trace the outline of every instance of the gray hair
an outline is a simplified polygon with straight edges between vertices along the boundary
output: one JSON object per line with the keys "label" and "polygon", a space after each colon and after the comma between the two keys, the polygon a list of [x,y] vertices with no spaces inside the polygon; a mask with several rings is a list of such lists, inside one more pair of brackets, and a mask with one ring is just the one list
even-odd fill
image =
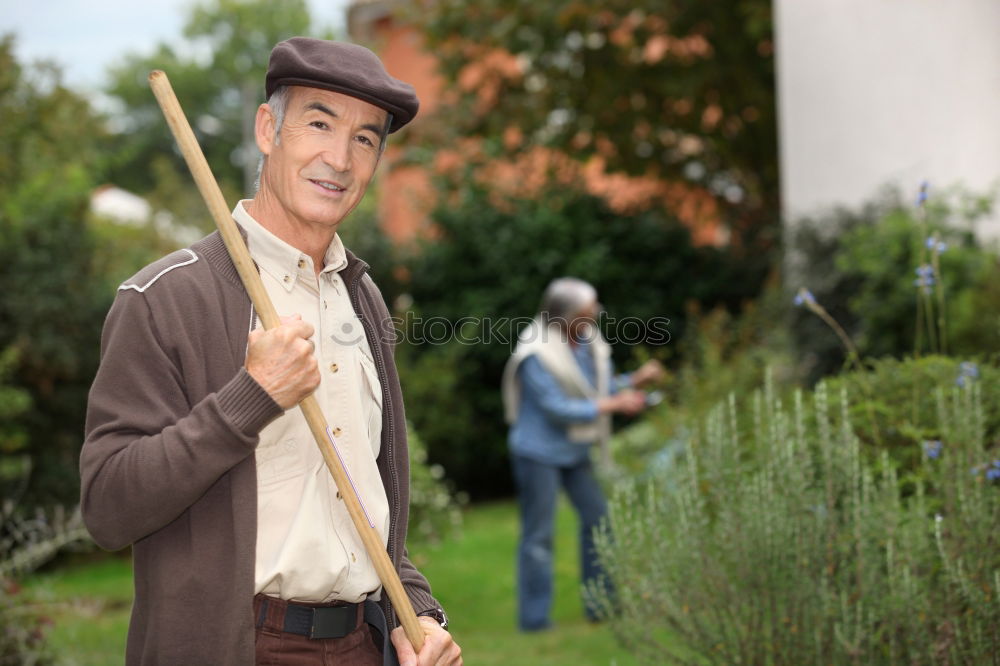
{"label": "gray hair", "polygon": [[[281,85],[276,88],[266,102],[275,118],[275,123],[274,138],[275,144],[280,143],[280,131],[284,121],[286,112],[288,92],[288,85]],[[259,191],[261,178],[265,158],[264,154],[260,154],[257,165],[255,182],[254,187],[255,192]]]}
{"label": "gray hair", "polygon": [[597,290],[590,284],[577,278],[569,277],[565,277],[556,279],[549,283],[543,295],[540,307],[539,318],[542,323],[547,326],[552,323],[557,323],[564,326],[587,306],[597,302]]}
{"label": "gray hair", "polygon": [[[288,97],[289,86],[280,84],[272,93],[267,102],[275,118],[274,141],[276,145],[280,143],[280,132],[285,119]],[[387,112],[387,118],[380,137],[378,152],[378,158],[380,159],[386,147],[390,127],[394,116]],[[261,175],[265,157],[261,155],[258,161],[255,183],[255,191],[259,190]]]}
{"label": "gray hair", "polygon": [[267,103],[275,117],[275,144],[280,143],[280,132],[285,118],[289,86],[283,85],[277,87],[267,101]]}

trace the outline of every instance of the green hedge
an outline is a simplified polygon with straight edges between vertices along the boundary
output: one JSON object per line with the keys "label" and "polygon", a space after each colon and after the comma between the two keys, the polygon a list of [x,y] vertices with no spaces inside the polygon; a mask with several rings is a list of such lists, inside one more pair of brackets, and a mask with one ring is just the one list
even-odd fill
{"label": "green hedge", "polygon": [[[612,627],[623,643],[644,663],[781,664],[859,664],[995,663],[1000,652],[1000,457],[986,393],[994,390],[995,374],[959,385],[943,358],[883,365],[866,377],[868,389],[859,389],[859,376],[819,385],[813,393],[794,392],[784,403],[769,384],[741,405],[734,397],[717,407],[687,443],[683,461],[660,471],[644,488],[634,483],[617,492],[597,547],[618,592],[614,598],[601,597]],[[886,426],[915,404],[914,430],[894,444],[907,455],[892,457],[888,447],[875,452],[863,442],[865,403],[895,409]],[[894,394],[905,395],[912,383],[893,381],[899,375],[924,380],[918,402],[894,401]],[[899,466],[906,468],[907,483],[900,481]]]}

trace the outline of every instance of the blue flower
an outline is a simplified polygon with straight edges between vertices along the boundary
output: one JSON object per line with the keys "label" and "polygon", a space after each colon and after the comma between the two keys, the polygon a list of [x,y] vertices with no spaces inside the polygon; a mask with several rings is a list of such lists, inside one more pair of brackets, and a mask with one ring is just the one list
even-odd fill
{"label": "blue flower", "polygon": [[927,180],[921,182],[916,202],[918,206],[922,206],[925,202],[927,198],[927,195],[929,184]]}
{"label": "blue flower", "polygon": [[800,307],[805,304],[815,304],[816,300],[812,293],[807,288],[800,288],[794,299],[794,306]]}
{"label": "blue flower", "polygon": [[980,375],[977,364],[973,362],[962,362],[959,366],[960,373],[961,375],[973,378],[978,378]]}
{"label": "blue flower", "polygon": [[930,459],[935,459],[939,458],[942,452],[943,446],[942,442],[939,440],[925,440],[922,444],[925,455]]}
{"label": "blue flower", "polygon": [[962,362],[959,366],[959,374],[956,380],[956,385],[964,388],[966,384],[979,378],[980,375],[978,367],[974,362]]}
{"label": "blue flower", "polygon": [[985,479],[989,481],[996,481],[1000,480],[1000,460],[995,460],[991,463],[984,463],[972,468],[971,472],[974,476],[978,476],[980,472],[984,472]]}
{"label": "blue flower", "polygon": [[933,251],[934,249],[939,254],[947,250],[948,246],[944,241],[938,241],[935,237],[931,236],[926,239],[925,244],[926,248]]}
{"label": "blue flower", "polygon": [[924,264],[915,269],[915,272],[918,277],[914,282],[915,286],[923,289],[924,293],[931,294],[931,287],[935,284],[934,267],[928,264]]}

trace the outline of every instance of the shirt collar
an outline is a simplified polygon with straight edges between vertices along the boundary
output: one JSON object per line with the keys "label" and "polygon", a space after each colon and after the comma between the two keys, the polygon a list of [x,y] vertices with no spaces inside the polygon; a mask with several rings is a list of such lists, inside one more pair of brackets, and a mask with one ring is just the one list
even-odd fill
{"label": "shirt collar", "polygon": [[[246,232],[249,252],[260,269],[266,271],[289,291],[293,288],[298,279],[303,276],[311,276],[315,273],[311,257],[276,236],[262,225],[247,212],[244,205],[248,200],[237,202],[232,214],[234,219]],[[325,253],[323,274],[341,271],[348,263],[346,251],[339,235],[335,234]]]}

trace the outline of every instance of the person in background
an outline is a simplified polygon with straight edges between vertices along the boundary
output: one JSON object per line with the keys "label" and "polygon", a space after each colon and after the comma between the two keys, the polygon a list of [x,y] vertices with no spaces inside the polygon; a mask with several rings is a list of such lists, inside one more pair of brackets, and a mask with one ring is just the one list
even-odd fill
{"label": "person in background", "polygon": [[[525,632],[549,628],[553,591],[553,536],[555,511],[560,487],[564,488],[579,517],[582,576],[584,585],[602,582],[603,572],[594,552],[593,533],[606,512],[606,502],[594,473],[590,450],[596,445],[607,447],[613,413],[635,415],[646,407],[646,394],[636,389],[660,379],[664,373],[658,361],[649,361],[631,374],[615,376],[609,347],[595,324],[600,311],[596,289],[583,280],[567,277],[553,280],[545,290],[538,315],[519,335],[518,345],[505,367],[501,386],[506,419],[510,426],[508,440],[514,478],[518,494],[521,532],[517,555],[518,625]],[[597,620],[594,607],[584,602],[588,619]]]}
{"label": "person in background", "polygon": [[[105,324],[100,366],[89,396],[85,441],[81,454],[81,503],[84,520],[96,542],[107,549],[133,548],[135,595],[126,649],[126,664],[213,664],[343,664],[377,666],[394,662],[393,645],[403,666],[461,665],[461,655],[427,581],[406,556],[409,474],[405,419],[387,308],[364,263],[343,246],[337,229],[365,194],[389,135],[410,122],[419,105],[411,86],[390,76],[374,53],[354,44],[295,37],[273,47],[265,82],[266,102],[257,109],[255,135],[263,158],[255,197],[239,202],[232,212],[282,323],[264,332],[218,232],[145,268],[121,285]],[[314,393],[371,523],[379,532],[426,635],[421,652],[414,655],[349,514],[340,489],[333,482],[297,403]]]}

